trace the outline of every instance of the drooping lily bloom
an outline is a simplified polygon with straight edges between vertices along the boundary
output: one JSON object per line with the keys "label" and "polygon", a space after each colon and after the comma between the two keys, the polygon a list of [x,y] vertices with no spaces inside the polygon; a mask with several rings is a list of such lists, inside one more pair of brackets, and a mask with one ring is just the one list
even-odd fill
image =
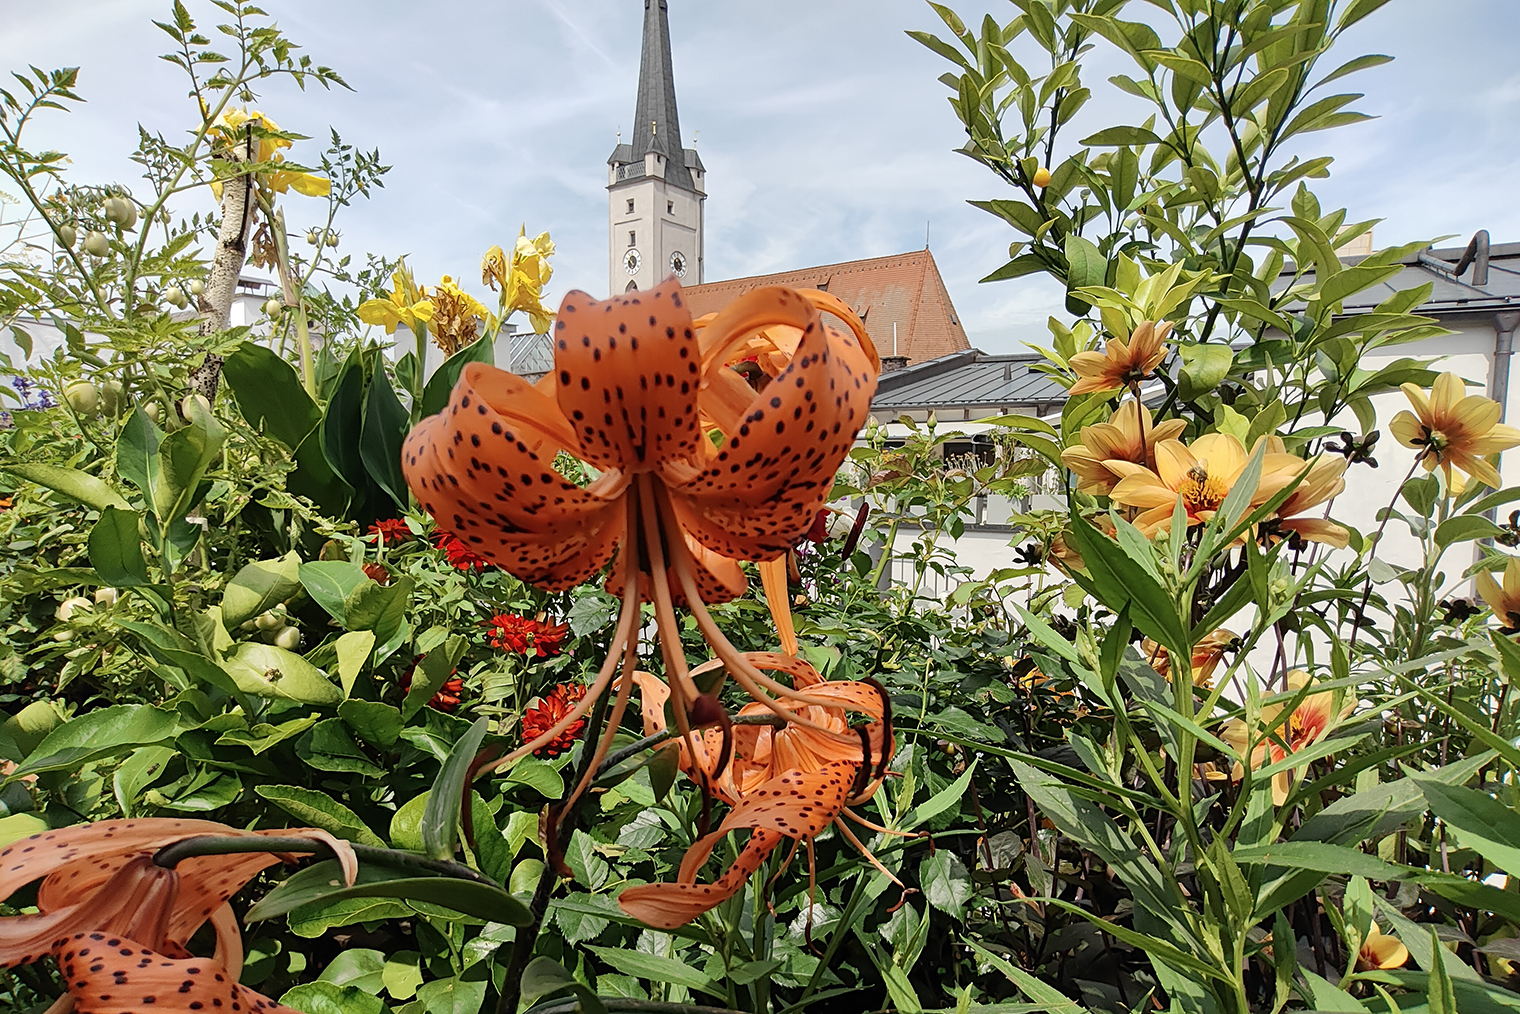
{"label": "drooping lily bloom", "polygon": [[1511,557],[1506,566],[1501,585],[1488,571],[1480,571],[1475,578],[1476,589],[1492,610],[1504,633],[1514,633],[1520,630],[1520,558]]}
{"label": "drooping lily bloom", "polygon": [[1367,936],[1360,946],[1356,966],[1358,971],[1367,971],[1398,968],[1406,964],[1409,958],[1409,952],[1406,946],[1395,937],[1383,934],[1377,924],[1372,923]]}
{"label": "drooping lily bloom", "polygon": [[[1155,445],[1156,471],[1130,462],[1113,460],[1105,463],[1122,477],[1110,494],[1114,502],[1142,509],[1133,522],[1147,537],[1168,530],[1179,498],[1186,509],[1188,526],[1205,523],[1213,517],[1246,468],[1251,458],[1240,440],[1230,434],[1212,433],[1200,437],[1188,446],[1177,440],[1165,440]],[[1263,503],[1293,480],[1304,464],[1301,459],[1269,450],[1264,456],[1259,481],[1250,501],[1253,506]]]}
{"label": "drooping lily bloom", "polygon": [[1178,438],[1186,427],[1185,419],[1171,419],[1153,425],[1149,410],[1137,400],[1127,400],[1115,411],[1109,421],[1085,427],[1081,430],[1079,443],[1067,447],[1061,454],[1062,463],[1077,476],[1079,490],[1097,495],[1109,494],[1120,480],[1120,475],[1105,463],[1112,460],[1128,462],[1147,468],[1156,466],[1155,448],[1159,442]]}
{"label": "drooping lily bloom", "polygon": [[1069,393],[1073,396],[1089,393],[1121,389],[1135,385],[1150,375],[1167,355],[1166,339],[1174,327],[1170,321],[1156,322],[1141,322],[1128,337],[1111,336],[1107,341],[1103,352],[1089,351],[1077,353],[1068,362],[1079,378]]}
{"label": "drooping lily bloom", "polygon": [[[1323,739],[1355,710],[1355,699],[1348,700],[1338,711],[1335,706],[1336,693],[1326,690],[1312,690],[1315,683],[1304,670],[1292,670],[1287,675],[1286,695],[1295,695],[1307,688],[1312,688],[1288,716],[1283,714],[1286,703],[1269,704],[1262,706],[1259,726],[1254,729],[1241,719],[1232,719],[1222,728],[1221,737],[1240,758],[1248,758],[1252,769],[1275,763],[1309,748]],[[1274,774],[1272,786],[1274,805],[1281,806],[1286,802],[1292,787],[1294,777],[1301,767]],[[1237,781],[1243,776],[1244,764],[1237,761],[1231,776]]]}
{"label": "drooping lily bloom", "polygon": [[[894,745],[886,694],[875,682],[825,681],[810,664],[793,656],[770,653],[749,653],[749,662],[760,668],[789,673],[810,698],[830,702],[826,707],[784,699],[780,703],[835,734],[849,731],[848,713],[870,716],[870,724],[853,729],[855,736],[825,735],[813,726],[735,724],[725,729],[712,729],[664,748],[680,750],[680,766],[687,775],[712,786],[715,793],[733,808],[717,830],[695,842],[684,857],[677,881],[628,888],[618,898],[624,912],[658,928],[674,929],[736,894],[774,848],[788,838],[807,845],[831,824],[876,867],[897,882],[842,821],[845,817],[874,830],[885,831],[847,808],[868,801],[879,786]],[[732,867],[711,884],[697,883],[696,876],[715,845],[728,831],[750,828],[750,838]],[[646,736],[665,731],[664,707],[670,690],[650,673],[636,672]],[[766,707],[756,702],[741,709],[740,717],[765,715]],[[716,660],[693,669],[693,676],[716,667]]]}
{"label": "drooping lily bloom", "polygon": [[1413,409],[1399,412],[1389,423],[1389,429],[1400,443],[1418,450],[1420,463],[1427,472],[1441,468],[1451,489],[1461,490],[1461,476],[1453,477],[1453,469],[1460,470],[1480,482],[1497,489],[1503,484],[1499,472],[1483,457],[1520,445],[1520,429],[1499,422],[1502,412],[1498,402],[1479,395],[1466,395],[1466,384],[1458,374],[1447,372],[1438,377],[1428,393],[1411,382],[1401,386]]}
{"label": "drooping lily bloom", "polygon": [[[1213,675],[1223,658],[1225,652],[1239,643],[1239,636],[1228,629],[1220,628],[1200,639],[1194,646],[1190,659],[1192,683],[1196,686],[1210,690],[1213,685]],[[1141,644],[1141,652],[1156,672],[1165,678],[1171,678],[1169,653],[1165,647],[1147,637]]]}
{"label": "drooping lily bloom", "polygon": [[[0,898],[41,877],[36,914],[0,917],[0,964],[9,967],[31,963],[50,953],[56,958],[76,1010],[88,1014],[152,1011],[183,1012],[218,1009],[295,1014],[239,984],[244,950],[236,919],[228,902],[258,872],[289,856],[265,852],[187,858],[168,870],[153,863],[154,853],[169,844],[200,835],[249,837],[296,836],[324,841],[338,857],[350,884],[358,868],[350,846],[315,828],[251,832],[201,820],[137,819],[81,825],[35,835],[0,850]],[[216,953],[210,958],[196,958],[185,949],[193,934],[209,920],[216,934]]]}
{"label": "drooping lily bloom", "polygon": [[[541,747],[582,717],[609,686],[620,658],[631,672],[636,644],[634,623],[641,600],[653,603],[682,736],[690,735],[687,713],[694,698],[673,609],[685,604],[728,670],[750,695],[790,718],[773,698],[797,695],[747,662],[714,624],[705,603],[730,600],[746,589],[739,560],[775,561],[800,539],[827,497],[832,479],[866,417],[879,363],[860,322],[840,305],[854,333],[842,333],[824,324],[814,299],[779,286],[750,291],[723,310],[698,334],[675,278],[654,289],[599,302],[579,291],[565,296],[554,327],[555,369],[537,384],[482,364],[465,366],[446,411],[417,425],[403,447],[403,469],[424,508],[471,549],[520,579],[551,592],[574,587],[613,562],[607,588],[624,600],[608,656],[584,698],[550,729],[483,771],[501,767]],[[796,351],[765,392],[757,393],[727,364],[754,334],[780,325],[798,331]],[[564,450],[601,473],[584,489],[554,471],[553,458]],[[626,705],[626,680],[595,759],[604,753]]]}

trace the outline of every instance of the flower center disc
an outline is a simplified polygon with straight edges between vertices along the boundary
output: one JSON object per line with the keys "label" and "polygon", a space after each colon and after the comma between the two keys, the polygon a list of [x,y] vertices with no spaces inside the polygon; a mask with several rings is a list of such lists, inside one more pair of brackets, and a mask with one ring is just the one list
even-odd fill
{"label": "flower center disc", "polygon": [[1217,509],[1227,494],[1229,489],[1219,478],[1210,476],[1205,466],[1196,466],[1189,470],[1178,491],[1190,511]]}

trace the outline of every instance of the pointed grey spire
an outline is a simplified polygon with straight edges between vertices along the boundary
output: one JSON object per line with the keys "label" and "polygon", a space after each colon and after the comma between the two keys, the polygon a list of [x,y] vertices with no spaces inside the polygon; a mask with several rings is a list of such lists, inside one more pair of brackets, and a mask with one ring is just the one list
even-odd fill
{"label": "pointed grey spire", "polygon": [[650,152],[659,153],[665,160],[664,177],[668,182],[686,189],[696,190],[688,163],[693,161],[682,148],[673,75],[666,0],[644,0],[645,11],[640,71],[635,113],[629,144],[619,144],[610,161],[614,163],[641,161]]}

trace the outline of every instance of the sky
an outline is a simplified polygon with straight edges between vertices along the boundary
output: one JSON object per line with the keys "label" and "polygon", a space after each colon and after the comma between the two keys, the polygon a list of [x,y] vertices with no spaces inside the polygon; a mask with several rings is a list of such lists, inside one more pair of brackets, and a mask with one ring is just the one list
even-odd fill
{"label": "sky", "polygon": [[[712,280],[902,252],[930,245],[974,346],[997,354],[1047,339],[1046,316],[1060,311],[1060,291],[1039,276],[983,285],[977,280],[1004,263],[1013,230],[965,202],[1004,194],[988,170],[953,152],[965,139],[937,77],[950,66],[903,33],[943,27],[924,0],[668,0],[682,141],[696,144],[707,169],[707,273]],[[283,78],[266,85],[257,104],[284,128],[312,135],[291,156],[314,162],[330,127],[394,167],[372,199],[346,210],[339,221],[345,253],[406,254],[422,282],[449,273],[477,289],[479,255],[514,238],[519,227],[552,233],[558,248],[551,296],[579,287],[601,297],[608,291],[606,157],[634,114],[643,4],[635,0],[503,0],[494,3],[303,0],[265,0],[261,5],[314,61],[335,67],[354,90],[300,90]],[[1488,228],[1495,243],[1520,240],[1515,178],[1520,155],[1520,70],[1511,47],[1520,34],[1520,5],[1510,0],[1395,0],[1344,38],[1342,58],[1378,51],[1396,60],[1343,82],[1368,95],[1355,106],[1377,120],[1309,137],[1305,152],[1335,156],[1331,177],[1314,185],[1324,208],[1348,207],[1351,221],[1378,217],[1377,246],[1448,236],[1459,246],[1477,229]],[[77,65],[83,106],[39,120],[30,145],[69,152],[80,179],[147,189],[128,157],[140,124],[173,138],[195,114],[180,70],[156,58],[171,41],[151,21],[170,16],[164,0],[0,0],[0,70]],[[1105,78],[1125,71],[1128,58],[1100,42],[1084,75],[1095,96],[1069,137],[1140,118]],[[1007,0],[959,0],[951,4],[971,23],[989,10],[1005,21],[1017,11]],[[290,196],[286,218],[300,232],[324,210],[317,201]],[[220,12],[203,0],[185,0],[194,18],[210,29]]]}

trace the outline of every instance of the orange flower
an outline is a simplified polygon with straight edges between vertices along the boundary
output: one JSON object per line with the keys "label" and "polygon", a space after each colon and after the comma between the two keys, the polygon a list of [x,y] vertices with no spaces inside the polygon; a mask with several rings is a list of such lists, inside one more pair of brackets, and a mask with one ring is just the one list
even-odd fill
{"label": "orange flower", "polygon": [[[1176,440],[1164,440],[1155,447],[1156,471],[1129,462],[1109,461],[1108,466],[1123,476],[1110,494],[1114,502],[1142,509],[1133,522],[1147,537],[1169,529],[1179,497],[1185,507],[1189,526],[1206,523],[1218,510],[1249,462],[1249,455],[1239,440],[1231,434],[1211,433],[1200,437],[1189,447]],[[1250,503],[1260,505],[1290,482],[1304,462],[1291,455],[1268,452],[1263,459],[1260,479]]]}
{"label": "orange flower", "polygon": [[1511,557],[1505,568],[1502,587],[1488,571],[1480,571],[1475,578],[1476,589],[1492,610],[1494,616],[1500,623],[1504,633],[1514,633],[1520,630],[1520,558]]}
{"label": "orange flower", "polygon": [[[555,323],[555,369],[537,384],[482,364],[466,365],[445,411],[418,424],[404,443],[403,466],[409,485],[427,511],[483,557],[543,591],[561,591],[582,583],[612,563],[606,586],[624,600],[607,658],[583,699],[553,725],[487,769],[496,770],[549,743],[582,717],[609,686],[620,659],[634,657],[639,603],[651,601],[677,705],[673,712],[684,737],[689,734],[687,713],[698,694],[688,674],[673,608],[686,604],[704,635],[748,694],[784,716],[773,697],[796,693],[750,666],[707,614],[706,603],[733,599],[747,587],[738,560],[774,561],[798,541],[816,516],[868,410],[879,363],[859,320],[834,298],[769,286],[742,295],[699,330],[674,278],[654,289],[598,302],[581,291],[566,295]],[[794,328],[798,340],[786,365],[762,394],[726,365],[758,331]],[[551,462],[563,450],[600,474],[584,489],[555,472]],[[626,706],[622,696],[612,709],[595,760],[605,753]],[[854,333],[842,333],[822,322],[819,305],[847,320]]]}
{"label": "orange flower", "polygon": [[1401,386],[1415,411],[1400,411],[1389,423],[1389,429],[1404,446],[1415,448],[1426,471],[1443,470],[1449,488],[1459,491],[1463,483],[1460,477],[1453,477],[1453,467],[1488,486],[1498,488],[1502,483],[1499,473],[1484,457],[1520,445],[1520,429],[1499,423],[1502,411],[1497,402],[1479,395],[1466,395],[1466,384],[1457,374],[1448,372],[1438,377],[1428,394],[1412,382]]}
{"label": "orange flower", "polygon": [[1111,336],[1106,343],[1104,352],[1089,351],[1078,353],[1068,360],[1079,379],[1069,392],[1071,396],[1126,388],[1148,377],[1164,358],[1168,351],[1164,343],[1174,326],[1170,321],[1156,322],[1144,321],[1126,338]]}
{"label": "orange flower", "polygon": [[[137,819],[80,825],[32,836],[0,851],[0,898],[42,876],[34,915],[0,917],[0,966],[28,964],[51,952],[58,963],[75,1010],[87,1014],[119,1014],[122,1010],[206,1011],[217,1010],[297,1014],[236,983],[242,971],[243,943],[228,899],[261,870],[288,857],[266,852],[187,858],[172,869],[156,866],[152,857],[162,847],[198,835],[253,837],[295,835],[323,841],[337,854],[350,884],[358,868],[351,848],[323,831],[307,828],[249,832],[206,820]],[[209,920],[215,932],[216,954],[209,958],[193,957],[186,948],[195,932]]]}
{"label": "orange flower", "polygon": [[[1210,690],[1213,685],[1212,678],[1226,651],[1237,645],[1240,637],[1226,628],[1219,628],[1197,642],[1193,647],[1190,661],[1193,685]],[[1171,678],[1170,660],[1167,648],[1146,637],[1141,644],[1142,654],[1157,673],[1167,679]]]}
{"label": "orange flower", "polygon": [[1105,463],[1116,459],[1152,469],[1155,465],[1155,448],[1158,442],[1178,438],[1186,426],[1186,420],[1174,419],[1153,424],[1148,410],[1137,400],[1128,400],[1119,407],[1108,422],[1084,427],[1080,434],[1080,442],[1066,448],[1061,455],[1063,464],[1078,476],[1078,490],[1096,495],[1107,495],[1120,480],[1120,476]]}
{"label": "orange flower", "polygon": [[1300,517],[1303,513],[1329,502],[1345,489],[1344,473],[1348,463],[1344,458],[1317,457],[1297,466],[1285,465],[1284,470],[1290,482],[1307,465],[1308,471],[1275,513],[1275,529],[1308,541],[1316,541],[1338,548],[1345,548],[1349,542],[1349,533],[1346,528],[1323,517]]}
{"label": "orange flower", "polygon": [[[522,718],[523,736],[526,741],[534,741],[554,728],[571,710],[573,705],[585,698],[586,688],[578,684],[557,684],[547,696],[541,698],[538,704],[527,708]],[[584,720],[576,720],[552,739],[534,751],[535,756],[552,758],[570,750],[583,728]]]}
{"label": "orange flower", "polygon": [[491,566],[491,561],[479,554],[450,532],[440,529],[434,533],[438,548],[444,552],[448,563],[457,570],[466,572],[483,570]]}
{"label": "orange flower", "polygon": [[1358,971],[1365,971],[1398,968],[1406,964],[1409,958],[1409,950],[1397,938],[1383,934],[1377,924],[1373,923],[1366,938],[1360,946],[1356,966]]}
{"label": "orange flower", "polygon": [[[1348,701],[1338,713],[1335,709],[1336,693],[1312,690],[1285,719],[1282,715],[1285,704],[1270,704],[1262,706],[1259,727],[1254,730],[1241,719],[1233,719],[1226,723],[1221,736],[1240,759],[1249,756],[1252,769],[1278,762],[1319,742],[1355,710],[1355,701]],[[1273,804],[1280,806],[1286,802],[1295,776],[1301,767],[1280,772],[1273,777]],[[1290,697],[1316,684],[1302,669],[1288,672],[1286,695]],[[1243,777],[1244,764],[1237,762],[1232,773],[1234,780]]]}
{"label": "orange flower", "polygon": [[408,525],[404,520],[397,518],[379,520],[369,526],[368,534],[379,539],[383,543],[397,543],[411,540],[413,535]]}

